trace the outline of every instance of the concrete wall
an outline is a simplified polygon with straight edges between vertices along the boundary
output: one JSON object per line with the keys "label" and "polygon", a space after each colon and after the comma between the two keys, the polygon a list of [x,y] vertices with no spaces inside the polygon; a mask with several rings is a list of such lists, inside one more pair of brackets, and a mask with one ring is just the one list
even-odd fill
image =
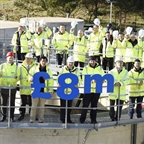
{"label": "concrete wall", "polygon": [[[0,129],[0,144],[82,144],[84,138],[87,131],[88,130],[56,130],[32,129]],[[101,129],[97,132],[98,131],[91,131],[91,132],[86,142],[86,144],[131,144],[131,139],[130,141],[131,135],[131,125],[127,125],[129,126],[112,128]],[[135,144],[143,144],[144,142],[144,124],[138,124],[137,135],[137,143]]]}

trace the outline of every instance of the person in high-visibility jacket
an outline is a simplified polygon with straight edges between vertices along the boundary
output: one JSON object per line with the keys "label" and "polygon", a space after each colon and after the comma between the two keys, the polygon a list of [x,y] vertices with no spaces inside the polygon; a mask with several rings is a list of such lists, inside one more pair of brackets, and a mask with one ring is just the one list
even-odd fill
{"label": "person in high-visibility jacket", "polygon": [[[116,60],[115,58],[115,68],[113,68],[110,72],[109,70],[109,74],[112,74],[114,78],[114,92],[110,93],[109,92],[110,106],[110,110],[109,114],[112,121],[113,121],[117,120],[121,118],[121,113],[124,101],[126,100],[126,87],[129,83],[129,77],[128,72],[123,66],[123,60],[120,56],[118,59],[118,56]],[[116,102],[117,108],[116,113],[114,109],[115,104]],[[118,114],[119,112],[119,116]]]}
{"label": "person in high-visibility jacket", "polygon": [[117,40],[114,36],[113,44],[112,44],[115,49],[115,59],[118,57],[123,57],[123,62],[125,62],[125,56],[124,58],[126,50],[126,49],[123,44],[122,41],[123,43],[124,38],[124,34],[121,32],[119,32],[118,38]]}
{"label": "person in high-visibility jacket", "polygon": [[92,32],[88,38],[88,44],[89,52],[89,56],[93,56],[97,59],[96,60],[99,64],[100,66],[101,64],[101,60],[100,59],[102,48],[102,41],[103,37],[101,32],[99,30],[99,26],[98,25],[94,25],[93,27],[93,31]]}
{"label": "person in high-visibility jacket", "polygon": [[[29,81],[33,82],[33,77],[32,77],[35,73],[40,72],[44,72],[48,73],[48,74],[50,77],[50,79],[46,80],[45,81],[43,77],[40,77],[40,83],[45,83],[46,88],[41,88],[40,92],[50,92],[51,96],[53,92],[53,89],[52,88],[48,88],[48,86],[52,87],[54,85],[53,76],[51,71],[48,67],[47,62],[47,57],[43,56],[40,58],[40,62],[39,65],[35,65],[31,70],[30,68],[29,75]],[[44,121],[44,110],[46,109],[42,108],[36,108],[37,106],[42,107],[44,107],[46,100],[47,99],[41,98],[33,98],[32,96],[32,106],[30,114],[30,123],[31,123],[35,122],[36,118],[36,113],[38,117],[38,122],[41,123],[45,122]],[[37,110],[37,114],[36,112]]]}
{"label": "person in high-visibility jacket", "polygon": [[44,51],[43,46],[44,46],[43,41],[46,37],[45,33],[42,29],[42,27],[38,27],[38,28],[37,32],[33,35],[32,40],[32,44],[30,45],[34,46],[35,56],[36,54],[37,62],[41,61],[40,60],[40,57],[43,56],[43,49]]}
{"label": "person in high-visibility jacket", "polygon": [[[97,108],[98,101],[100,97],[100,93],[97,93],[95,88],[96,88],[97,83],[98,85],[97,81],[93,80],[92,79],[90,86],[91,84],[91,92],[88,94],[84,94],[83,100],[83,104],[82,107],[85,108],[89,107],[90,102],[91,104],[91,108]],[[100,65],[99,67],[99,65],[96,61],[94,56],[91,56],[89,59],[89,64],[86,66],[84,68],[82,73],[84,74],[82,75],[89,75],[100,74],[102,76],[104,75],[104,71]],[[93,110],[91,110],[90,115],[91,123],[95,124],[96,122],[97,124],[97,119],[96,121],[97,115],[97,109]],[[80,123],[84,123],[86,118],[87,113],[87,109],[82,109],[80,119]],[[83,77],[83,81],[85,81],[84,76]]]}
{"label": "person in high-visibility jacket", "polygon": [[144,69],[141,68],[140,64],[140,60],[138,59],[137,58],[134,62],[134,68],[129,71],[130,82],[129,93],[129,105],[128,114],[131,120],[132,118],[133,120],[134,109],[135,105],[135,101],[137,101],[136,108],[137,118],[142,118],[142,102],[144,94],[144,90],[143,92],[144,86]]}
{"label": "person in high-visibility jacket", "polygon": [[[14,109],[15,104],[15,100],[16,92],[17,83],[19,80],[20,73],[18,65],[14,63],[14,53],[12,52],[8,52],[6,56],[7,62],[0,65],[0,85],[2,86],[1,90],[2,102],[2,106],[7,106],[7,103],[9,99],[10,101],[10,106],[13,108],[10,108],[10,117],[12,122],[16,121],[14,119],[14,113],[15,107]],[[6,107],[2,107],[2,119],[0,121],[2,122],[6,120],[7,113],[7,109]],[[10,89],[9,91],[9,87],[10,85]],[[10,95],[10,100],[9,98]]]}
{"label": "person in high-visibility jacket", "polygon": [[12,38],[12,42],[11,40],[12,45],[14,45],[13,51],[15,54],[15,58],[16,56],[18,60],[24,60],[25,58],[26,53],[27,53],[29,52],[28,39],[27,35],[22,26],[19,26],[18,29],[19,30],[15,32]]}
{"label": "person in high-visibility jacket", "polygon": [[[32,53],[27,53],[25,57],[25,59],[20,67],[20,87],[21,85],[20,90],[21,102],[21,106],[19,110],[20,112],[20,116],[18,117],[18,121],[20,121],[24,119],[25,115],[26,108],[23,107],[26,106],[28,100],[29,104],[30,107],[31,105],[31,90],[30,86],[31,84],[28,80],[29,71],[35,66],[35,63],[34,62]],[[22,87],[23,85],[24,87]],[[24,86],[28,86],[26,87]],[[28,87],[29,86],[29,89]]]}
{"label": "person in high-visibility jacket", "polygon": [[58,65],[62,65],[63,60],[64,58],[64,64],[66,64],[66,60],[68,56],[68,52],[67,52],[72,44],[72,41],[71,41],[69,33],[67,32],[64,25],[60,25],[59,31],[56,33],[55,33],[53,38],[52,41],[53,46],[56,50],[56,57]]}
{"label": "person in high-visibility jacket", "polygon": [[138,58],[139,54],[139,49],[138,40],[137,40],[135,35],[133,34],[131,34],[129,39],[129,35],[125,35],[127,36],[124,38],[123,44],[125,48],[126,47],[125,57],[125,61],[126,63],[125,62],[126,68],[129,72],[132,68],[133,66],[133,61]]}
{"label": "person in high-visibility jacket", "polygon": [[[61,74],[70,73],[74,74],[78,76],[78,80],[79,80],[77,85],[74,86],[77,87],[79,86],[81,82],[80,73],[79,69],[74,66],[74,59],[71,55],[70,57],[68,57],[67,61],[67,65],[62,68],[61,69],[58,77],[58,79]],[[60,119],[62,123],[65,123],[65,109],[60,109]],[[70,116],[71,112],[71,109],[68,109],[67,114],[67,122],[69,123],[73,123]],[[66,100],[60,99],[60,103],[61,107],[66,107]],[[68,100],[67,102],[67,106],[70,107],[72,107],[72,104],[73,100]],[[65,90],[66,95],[67,94],[71,93],[71,89],[69,88]],[[71,81],[68,77],[65,81],[67,84],[71,83]],[[58,82],[58,86],[61,87],[61,86]]]}
{"label": "person in high-visibility jacket", "polygon": [[115,52],[114,51],[113,40],[112,31],[111,30],[106,32],[106,38],[105,36],[103,40],[102,44],[103,42],[102,57],[101,57],[103,69],[106,70],[107,69],[107,65],[109,70],[113,69],[114,65],[114,58]]}
{"label": "person in high-visibility jacket", "polygon": [[74,36],[73,44],[74,42],[73,49],[73,56],[75,60],[75,67],[78,67],[78,63],[79,65],[81,70],[83,69],[86,58],[86,54],[88,50],[87,45],[87,39],[84,37],[83,32],[82,30],[79,30],[77,36]]}
{"label": "person in high-visibility jacket", "polygon": [[144,67],[144,44],[143,37],[138,36],[140,37],[138,37],[138,41],[139,51],[138,58],[141,62],[141,67]]}

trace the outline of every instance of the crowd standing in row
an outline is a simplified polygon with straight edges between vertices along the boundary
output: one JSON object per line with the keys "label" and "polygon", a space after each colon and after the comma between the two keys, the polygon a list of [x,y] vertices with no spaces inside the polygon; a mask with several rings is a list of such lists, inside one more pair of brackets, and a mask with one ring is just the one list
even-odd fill
{"label": "crowd standing in row", "polygon": [[[56,51],[56,57],[58,65],[62,65],[63,59],[65,65],[58,73],[58,77],[64,73],[72,73],[77,75],[79,79],[79,83],[75,86],[78,87],[84,80],[84,75],[89,74],[91,75],[96,74],[105,75],[106,69],[110,70],[107,72],[113,75],[114,79],[114,93],[109,93],[110,105],[110,117],[112,121],[120,119],[121,115],[122,106],[126,98],[126,86],[129,84],[134,84],[130,86],[129,93],[130,102],[129,107],[129,115],[131,119],[133,118],[134,108],[134,103],[136,98],[138,102],[142,102],[143,98],[143,84],[144,72],[142,68],[143,66],[144,55],[143,54],[143,43],[141,35],[137,39],[135,34],[128,34],[124,35],[121,31],[118,35],[118,38],[114,36],[112,28],[108,26],[107,32],[100,24],[100,20],[95,18],[93,29],[87,40],[87,38],[84,35],[82,30],[78,30],[77,36],[74,35],[74,28],[70,28],[70,33],[67,32],[64,25],[60,25],[58,33],[55,33],[52,39],[52,44]],[[36,72],[40,72],[40,71],[48,73],[52,79],[44,80],[41,76],[40,83],[45,83],[47,87],[50,86],[54,86],[54,81],[52,77],[52,72],[49,68],[48,64],[47,53],[49,53],[49,44],[45,44],[44,39],[49,39],[53,32],[44,24],[39,27],[36,33],[31,33],[29,30],[25,31],[22,26],[19,26],[12,39],[12,43],[14,46],[13,52],[10,52],[6,54],[7,62],[0,65],[0,79],[1,85],[6,86],[12,86],[15,88],[11,89],[11,106],[15,106],[15,99],[17,82],[19,82],[21,86],[30,86],[33,81],[33,76]],[[30,121],[31,123],[35,122],[37,114],[38,122],[43,123],[44,121],[44,108],[38,108],[38,112],[36,113],[36,106],[44,107],[46,100],[41,98],[31,98],[32,89],[25,87],[20,87],[21,106],[26,106],[27,100],[29,98],[29,105],[32,106],[30,112]],[[83,99],[83,108],[88,107],[90,103],[92,108],[97,106],[98,101],[101,93],[98,93],[92,88],[90,94],[84,94]],[[1,88],[2,102],[2,107],[7,105],[9,94],[9,89],[6,87]],[[97,109],[93,109],[90,113],[91,123],[97,123]],[[86,118],[87,110],[83,109],[81,113],[80,119],[80,123],[84,123]],[[20,110],[20,115],[18,119],[20,121],[24,119],[25,113],[25,108],[21,107]],[[142,107],[141,104],[137,104],[137,118],[142,118],[141,111]],[[63,124],[65,121],[65,109],[61,109],[60,114],[60,119]],[[1,122],[6,121],[6,108],[4,107],[2,110],[2,117]],[[120,106],[119,116],[118,113],[118,108],[115,113],[113,106],[119,102]],[[70,116],[71,111],[72,110],[68,109],[67,123],[72,123]],[[42,87],[41,92],[48,92],[53,93],[53,89],[43,88]],[[14,57],[18,59],[23,61],[19,67],[14,61]],[[10,115],[11,113],[11,121],[14,121],[14,108],[11,108]],[[60,99],[61,106],[64,107],[66,106],[66,100]],[[68,57],[68,51],[72,45],[73,47],[72,52],[72,56]],[[85,67],[86,57],[87,52],[89,56],[88,64]],[[96,86],[97,83],[94,79],[91,83],[92,87],[97,87]],[[34,53],[39,64],[35,64],[33,57]],[[68,107],[72,107],[72,100],[68,100]],[[68,78],[65,83],[70,83]],[[30,52],[32,46],[34,51]],[[81,70],[77,69],[78,65],[80,66],[80,69]],[[67,93],[70,93],[70,89],[68,89]]]}

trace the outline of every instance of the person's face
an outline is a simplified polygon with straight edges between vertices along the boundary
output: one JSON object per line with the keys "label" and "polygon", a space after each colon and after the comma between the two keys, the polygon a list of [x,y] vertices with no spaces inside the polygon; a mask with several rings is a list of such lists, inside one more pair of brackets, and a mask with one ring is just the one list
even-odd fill
{"label": "person's face", "polygon": [[136,38],[135,35],[131,35],[130,37],[131,41],[135,41]]}
{"label": "person's face", "polygon": [[38,29],[38,34],[41,34],[42,32],[42,28],[40,26]]}
{"label": "person's face", "polygon": [[23,30],[23,27],[20,26],[19,28],[18,26],[18,30],[21,34]]}
{"label": "person's face", "polygon": [[78,37],[82,38],[81,37],[83,36],[83,32],[84,31],[80,30],[78,32]]}
{"label": "person's face", "polygon": [[120,69],[122,69],[123,65],[123,61],[117,61],[116,63],[116,67]]}
{"label": "person's face", "polygon": [[74,64],[74,62],[68,62],[68,65],[67,63],[68,68],[71,68],[69,69],[73,68]]}
{"label": "person's face", "polygon": [[32,58],[26,58],[26,62],[29,66],[31,64],[32,60]]}
{"label": "person's face", "polygon": [[14,61],[14,57],[12,56],[8,56],[7,59],[8,64],[9,63],[13,63]]}
{"label": "person's face", "polygon": [[124,39],[124,35],[123,34],[119,34],[119,40],[123,40]]}
{"label": "person's face", "polygon": [[65,26],[61,25],[60,28],[60,32],[63,33],[65,32]]}
{"label": "person's face", "polygon": [[134,67],[138,69],[140,68],[140,62],[134,62]]}
{"label": "person's face", "polygon": [[96,62],[95,60],[90,60],[89,63],[91,66],[95,66]]}
{"label": "person's face", "polygon": [[99,28],[97,25],[94,25],[93,29],[94,33],[98,32]]}
{"label": "person's face", "polygon": [[45,59],[41,59],[40,64],[42,67],[45,67],[47,63],[47,60]]}
{"label": "person's face", "polygon": [[110,33],[106,33],[106,37],[109,41],[110,37]]}

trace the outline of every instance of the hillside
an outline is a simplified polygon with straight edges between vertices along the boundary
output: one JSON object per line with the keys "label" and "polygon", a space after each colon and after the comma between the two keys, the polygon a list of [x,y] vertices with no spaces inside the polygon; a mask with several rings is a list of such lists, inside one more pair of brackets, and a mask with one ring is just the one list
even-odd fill
{"label": "hillside", "polygon": [[[19,9],[13,5],[14,1],[15,0],[0,0],[0,19],[3,19],[2,15],[7,15],[7,19],[10,20],[15,21],[19,21],[20,18],[25,17],[29,14],[29,17],[44,16],[49,16],[46,11],[42,11],[34,7],[33,10],[28,13],[28,11],[24,9],[25,10]],[[117,28],[119,28],[119,24],[121,19],[121,28],[123,29],[128,26],[132,26],[136,28],[140,27],[140,29],[143,25],[144,21],[139,15],[135,14],[127,14],[127,18],[125,20],[125,15],[122,15],[120,19],[119,16],[119,15],[117,12],[117,8],[116,10],[114,3],[113,5],[112,22],[115,26]],[[102,25],[105,26],[109,21],[110,13],[109,15],[110,8],[109,4],[105,6],[101,6],[99,9],[100,16],[97,17],[101,19],[101,21]],[[89,16],[84,8],[82,8],[77,11],[76,11],[74,15],[71,15],[71,17],[80,18],[85,20],[85,23],[94,23],[91,21],[92,22],[88,22]],[[57,16],[66,17],[66,14],[61,14],[59,13],[56,15],[53,16]],[[100,14],[104,13],[103,14],[103,15]]]}

